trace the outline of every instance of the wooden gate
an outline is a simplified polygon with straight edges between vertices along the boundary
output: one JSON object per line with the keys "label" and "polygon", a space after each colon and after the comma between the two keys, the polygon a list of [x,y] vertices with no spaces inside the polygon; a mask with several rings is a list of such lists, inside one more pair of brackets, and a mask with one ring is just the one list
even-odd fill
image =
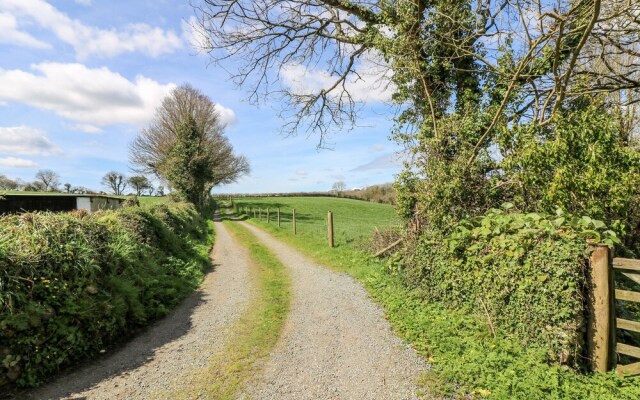
{"label": "wooden gate", "polygon": [[[614,283],[620,279],[628,279],[640,285],[640,260],[620,258],[613,258],[613,269],[611,272],[614,276]],[[618,289],[614,289],[614,300],[640,303],[640,292]],[[633,321],[616,317],[615,322],[615,328],[640,333],[640,321]],[[615,348],[617,353],[640,359],[640,348],[627,344],[621,343],[617,343]],[[626,365],[617,365],[615,369],[619,374],[628,375],[636,375],[640,374],[640,360]],[[615,330],[613,330],[614,337],[612,342],[615,342]]]}
{"label": "wooden gate", "polygon": [[618,374],[628,376],[640,374],[640,360],[625,365],[616,365],[620,354],[636,359],[640,358],[640,348],[626,343],[616,343],[617,329],[640,333],[640,321],[634,321],[617,317],[615,302],[619,301],[640,303],[640,292],[620,289],[616,289],[616,284],[625,278],[640,285],[640,260],[620,258],[611,258],[612,254],[608,246],[594,244],[590,260],[590,292],[587,296],[590,300],[588,304],[589,320],[587,336],[589,353],[594,371],[603,372],[614,369]]}

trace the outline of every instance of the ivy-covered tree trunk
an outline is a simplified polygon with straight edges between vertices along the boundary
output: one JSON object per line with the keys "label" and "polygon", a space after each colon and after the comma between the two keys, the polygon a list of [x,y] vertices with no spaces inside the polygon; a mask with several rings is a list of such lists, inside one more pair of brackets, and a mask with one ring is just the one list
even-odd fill
{"label": "ivy-covered tree trunk", "polygon": [[213,174],[210,168],[211,162],[208,155],[202,145],[203,134],[199,132],[195,119],[191,116],[187,116],[184,122],[177,126],[176,141],[166,162],[164,169],[166,177],[172,187],[176,191],[188,201],[200,208],[204,207],[205,186],[213,178]]}

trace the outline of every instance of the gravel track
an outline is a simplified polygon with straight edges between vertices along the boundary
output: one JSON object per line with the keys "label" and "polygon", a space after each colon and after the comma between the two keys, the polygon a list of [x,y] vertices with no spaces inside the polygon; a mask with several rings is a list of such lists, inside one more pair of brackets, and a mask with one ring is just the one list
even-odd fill
{"label": "gravel track", "polygon": [[35,391],[19,394],[16,398],[29,399],[159,399],[167,398],[161,394],[165,391],[175,392],[188,383],[189,372],[205,366],[209,358],[222,350],[229,339],[229,329],[246,308],[252,299],[252,281],[248,251],[233,240],[222,223],[216,222],[216,242],[212,254],[214,268],[206,277],[202,285],[168,316],[155,324],[112,354],[66,375]]}
{"label": "gravel track", "polygon": [[[262,361],[262,373],[248,382],[248,390],[239,397],[243,399],[265,400],[344,399],[352,400],[367,399],[394,400],[417,399],[417,378],[428,367],[414,351],[393,334],[381,308],[370,299],[361,285],[347,275],[331,271],[316,264],[292,248],[252,225],[239,222],[253,232],[280,260],[290,270],[292,281],[292,298],[291,309],[280,340],[268,359]],[[109,355],[81,367],[34,391],[19,393],[18,399],[166,399],[169,393],[178,393],[190,383],[189,374],[206,366],[207,360],[224,349],[230,339],[230,327],[246,309],[253,297],[251,289],[254,285],[248,251],[234,241],[221,223],[216,221],[216,242],[212,255],[215,267],[206,277],[201,287],[167,317],[151,326],[148,330]]]}
{"label": "gravel track", "polygon": [[348,275],[331,271],[316,264],[294,249],[261,230],[247,223],[241,223],[249,229],[291,270],[293,296],[290,313],[280,341],[265,364],[263,374],[243,398],[261,400],[266,399],[290,400],[316,399],[371,399],[392,400],[417,399],[417,379],[428,367],[414,351],[393,334],[381,308],[370,299],[364,288]]}

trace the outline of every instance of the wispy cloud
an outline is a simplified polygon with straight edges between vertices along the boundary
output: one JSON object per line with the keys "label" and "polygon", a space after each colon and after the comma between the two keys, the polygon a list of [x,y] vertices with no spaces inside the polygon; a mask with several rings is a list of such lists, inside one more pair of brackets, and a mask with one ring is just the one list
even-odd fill
{"label": "wispy cloud", "polygon": [[162,84],[143,76],[137,76],[133,82],[105,67],[93,69],[80,64],[43,63],[30,66],[34,73],[20,70],[0,70],[0,101],[17,102],[52,111],[68,119],[84,123],[103,125],[122,123],[141,124],[148,122],[162,99],[176,85],[172,84]]}
{"label": "wispy cloud", "polygon": [[[143,125],[149,122],[163,99],[176,85],[172,83],[162,84],[152,79],[139,75],[132,81],[105,67],[99,68],[89,68],[83,64],[73,63],[43,63],[31,65],[32,72],[20,70],[0,70],[0,101],[21,103],[34,107],[52,111],[61,116],[80,123],[72,125],[72,129],[88,133],[100,133],[100,126],[119,124]],[[217,103],[216,107],[224,124],[234,124],[237,116],[233,110]]]}
{"label": "wispy cloud", "polygon": [[32,168],[37,167],[37,163],[30,160],[12,157],[7,157],[5,158],[0,158],[0,166],[14,168]]}
{"label": "wispy cloud", "polygon": [[63,151],[51,141],[43,131],[27,126],[18,126],[16,127],[0,127],[0,154],[9,155],[45,156],[58,155],[62,155]]}
{"label": "wispy cloud", "polygon": [[51,45],[38,39],[27,33],[19,30],[17,21],[15,16],[5,12],[0,12],[0,32],[3,32],[0,36],[0,43],[39,49],[44,49],[51,48]]}
{"label": "wispy cloud", "polygon": [[231,109],[224,106],[220,104],[216,103],[215,106],[217,112],[218,112],[220,119],[221,122],[226,125],[232,125],[236,123],[237,122],[237,118],[235,112]]}
{"label": "wispy cloud", "polygon": [[402,166],[402,158],[395,153],[389,153],[378,157],[367,163],[361,165],[351,170],[350,172],[360,172],[376,170],[392,168],[397,168]]}
{"label": "wispy cloud", "polygon": [[[345,85],[354,101],[367,103],[384,102],[390,101],[395,88],[390,80],[391,76],[390,70],[383,66],[378,65],[373,60],[363,59],[356,69],[358,73],[352,76]],[[304,65],[292,63],[286,66],[281,72],[281,77],[284,84],[297,94],[307,94],[319,92],[321,89],[329,87],[337,80],[337,75],[328,71],[315,69],[310,69]],[[331,93],[338,94],[339,90]]]}
{"label": "wispy cloud", "polygon": [[103,132],[104,131],[100,128],[96,126],[89,124],[76,124],[69,126],[70,129],[90,134],[99,134]]}

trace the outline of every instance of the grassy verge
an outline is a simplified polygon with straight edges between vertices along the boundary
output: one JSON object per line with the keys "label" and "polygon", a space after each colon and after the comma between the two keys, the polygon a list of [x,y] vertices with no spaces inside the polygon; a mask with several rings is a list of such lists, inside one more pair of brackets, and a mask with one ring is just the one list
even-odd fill
{"label": "grassy verge", "polygon": [[256,375],[260,367],[260,360],[264,359],[275,345],[280,335],[289,309],[290,299],[290,283],[285,267],[245,228],[234,222],[225,222],[225,226],[240,243],[249,249],[251,259],[255,266],[256,281],[255,298],[234,326],[230,335],[233,339],[222,352],[209,360],[207,367],[191,376],[192,381],[187,390],[182,390],[176,397],[180,399],[189,399],[204,395],[206,398],[223,399],[235,399],[247,382]]}
{"label": "grassy verge", "polygon": [[[371,219],[360,224],[358,230],[345,230],[354,232],[336,248],[328,249],[325,230],[317,229],[315,234],[302,234],[294,236],[288,224],[279,229],[273,222],[267,224],[265,220],[249,218],[249,221],[299,249],[319,262],[331,268],[349,273],[361,281],[374,299],[385,308],[387,317],[398,335],[407,341],[432,364],[433,369],[424,376],[423,383],[427,391],[437,395],[445,395],[457,398],[526,399],[640,399],[640,382],[636,379],[623,379],[612,373],[604,374],[585,374],[563,367],[545,363],[546,354],[538,348],[524,346],[517,341],[507,337],[494,337],[483,314],[471,315],[453,311],[436,302],[429,302],[418,290],[409,290],[396,278],[388,274],[383,263],[370,257],[355,246],[359,237],[384,226],[373,224]],[[314,213],[307,214],[307,220],[321,227],[327,208],[321,206],[322,199],[317,199],[319,206]],[[300,209],[305,209],[295,198],[277,200]],[[242,209],[246,203],[260,204],[262,200],[250,200],[238,199],[237,204]],[[357,209],[351,209],[353,216],[368,214]],[[360,202],[361,207],[368,207],[367,203]]]}

